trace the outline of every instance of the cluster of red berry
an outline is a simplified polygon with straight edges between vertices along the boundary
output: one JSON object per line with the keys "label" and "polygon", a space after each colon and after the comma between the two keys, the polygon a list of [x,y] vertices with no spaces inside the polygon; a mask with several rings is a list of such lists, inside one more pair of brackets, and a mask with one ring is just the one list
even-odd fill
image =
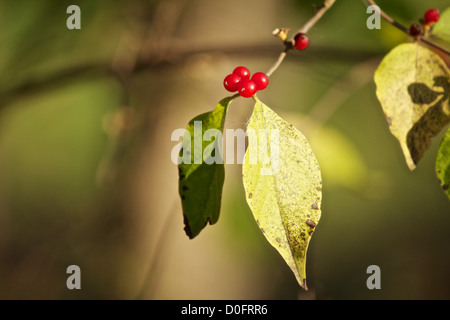
{"label": "cluster of red berry", "polygon": [[[248,98],[254,96],[256,92],[264,89],[268,86],[269,80],[266,74],[261,72],[257,72],[251,76],[250,72],[247,68],[242,66],[238,66],[233,70],[232,74],[227,75],[224,80],[223,84],[226,90],[230,92],[237,92],[243,97]],[[303,50],[307,48],[309,44],[309,40],[305,33],[297,33],[294,37],[295,44],[295,48],[299,50]]]}
{"label": "cluster of red berry", "polygon": [[[439,10],[433,8],[426,11],[426,12],[423,19],[421,19],[421,23],[424,27],[426,29],[430,28],[434,23],[438,22],[440,18],[440,14]],[[416,37],[422,34],[424,34],[420,25],[415,23],[416,24],[412,24],[409,30],[409,34],[412,36]]]}
{"label": "cluster of red berry", "polygon": [[243,97],[248,98],[253,96],[256,92],[264,89],[267,87],[269,80],[266,74],[259,72],[255,73],[250,79],[250,72],[247,68],[242,66],[237,66],[233,71],[233,73],[226,76],[223,83],[226,90],[233,92],[237,92]]}

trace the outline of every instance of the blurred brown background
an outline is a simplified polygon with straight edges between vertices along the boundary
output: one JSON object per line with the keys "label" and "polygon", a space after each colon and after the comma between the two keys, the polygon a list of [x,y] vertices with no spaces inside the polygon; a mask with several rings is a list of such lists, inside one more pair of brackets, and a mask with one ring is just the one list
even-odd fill
{"label": "blurred brown background", "polygon": [[[192,241],[184,234],[176,166],[171,161],[171,151],[178,142],[171,141],[172,130],[185,127],[190,119],[213,108],[226,94],[221,80],[238,65],[246,65],[252,72],[268,70],[282,49],[282,43],[270,34],[277,26],[297,30],[313,13],[313,5],[320,5],[320,1],[233,0],[221,1],[200,0],[56,1],[0,0],[0,299],[450,299],[450,204],[435,178],[434,163],[439,137],[414,172],[408,171],[398,143],[390,133],[374,91],[373,74],[382,56],[406,38],[384,21],[381,30],[366,29],[367,14],[362,1],[339,1],[309,33],[311,44],[305,52],[291,52],[259,98],[305,134],[319,159],[323,177],[322,219],[311,241],[308,256],[308,293],[301,290],[289,268],[260,232],[245,201],[240,165],[227,165],[221,216],[217,225],[209,226]],[[385,11],[407,25],[420,18],[428,7],[445,8],[449,1],[378,1]],[[230,107],[225,128],[245,128],[253,104],[251,99],[237,99]],[[81,30],[66,29],[66,8],[73,3],[81,6]],[[66,268],[73,263],[81,268],[81,290],[66,289]],[[366,289],[366,268],[373,264],[381,267],[381,290]]]}

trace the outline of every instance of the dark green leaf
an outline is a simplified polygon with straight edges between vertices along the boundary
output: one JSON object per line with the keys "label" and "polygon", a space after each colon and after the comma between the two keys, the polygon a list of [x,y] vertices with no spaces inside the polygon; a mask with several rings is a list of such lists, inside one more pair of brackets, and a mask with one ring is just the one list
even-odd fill
{"label": "dark green leaf", "polygon": [[208,223],[213,224],[217,222],[219,218],[223,185],[224,181],[224,167],[222,157],[222,134],[227,110],[232,99],[228,97],[219,102],[219,103],[213,111],[199,115],[190,121],[184,136],[179,158],[179,194],[181,198],[186,233],[191,239],[197,236]]}

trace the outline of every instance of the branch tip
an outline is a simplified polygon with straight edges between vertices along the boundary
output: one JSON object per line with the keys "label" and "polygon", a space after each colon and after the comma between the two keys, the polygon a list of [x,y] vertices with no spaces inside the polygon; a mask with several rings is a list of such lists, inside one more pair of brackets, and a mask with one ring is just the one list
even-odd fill
{"label": "branch tip", "polygon": [[307,33],[320,19],[325,13],[334,4],[336,0],[324,0],[323,5],[320,7],[303,27],[297,31],[291,39],[287,40],[287,34],[289,31],[289,29],[283,28],[279,28],[275,29],[272,33],[274,36],[278,36],[284,43],[284,50],[280,54],[276,62],[272,66],[266,74],[269,77],[280,66],[287,54],[287,52],[293,48],[295,44],[294,36],[299,32],[303,33]]}
{"label": "branch tip", "polygon": [[290,29],[286,28],[277,28],[271,33],[275,36],[279,38],[284,42],[286,41],[288,33],[289,33]]}

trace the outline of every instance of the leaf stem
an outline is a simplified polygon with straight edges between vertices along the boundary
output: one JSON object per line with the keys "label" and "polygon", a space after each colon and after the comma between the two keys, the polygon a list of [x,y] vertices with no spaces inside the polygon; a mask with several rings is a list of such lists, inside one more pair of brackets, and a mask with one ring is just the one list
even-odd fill
{"label": "leaf stem", "polygon": [[[337,0],[324,0],[323,4],[317,11],[311,19],[298,30],[294,35],[300,32],[307,33],[320,19],[331,7],[335,2]],[[266,74],[269,77],[277,70],[286,57],[289,50],[293,49],[295,43],[293,36],[291,39],[283,41],[285,46],[284,49],[280,54],[277,60],[271,67]]]}

